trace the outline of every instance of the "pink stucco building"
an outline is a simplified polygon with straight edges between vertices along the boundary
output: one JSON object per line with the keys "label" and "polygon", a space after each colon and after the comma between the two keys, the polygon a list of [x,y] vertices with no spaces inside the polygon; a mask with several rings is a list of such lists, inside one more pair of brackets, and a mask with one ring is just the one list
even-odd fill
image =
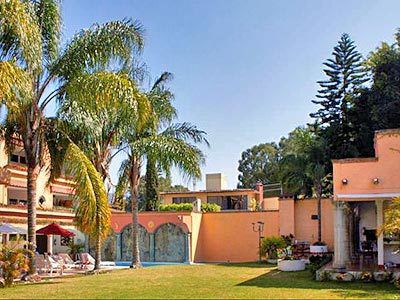
{"label": "pink stucco building", "polygon": [[400,178],[398,173],[400,169],[400,129],[377,131],[375,135],[375,157],[334,160],[333,165],[334,193],[334,268],[344,268],[365,252],[370,250],[377,253],[377,264],[382,267],[386,264],[400,264],[400,256],[395,251],[399,244],[399,240],[391,240],[389,236],[385,238],[384,233],[379,233],[380,227],[384,221],[384,210],[394,197],[400,196]]}

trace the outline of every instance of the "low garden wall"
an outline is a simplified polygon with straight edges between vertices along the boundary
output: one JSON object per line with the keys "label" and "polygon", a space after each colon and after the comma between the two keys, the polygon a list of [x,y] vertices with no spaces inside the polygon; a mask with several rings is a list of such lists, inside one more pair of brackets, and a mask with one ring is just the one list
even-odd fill
{"label": "low garden wall", "polygon": [[253,212],[243,211],[234,211],[230,212],[208,213],[202,214],[202,219],[199,231],[199,236],[196,249],[194,249],[194,262],[245,262],[258,260],[258,232],[253,231],[252,223],[260,221],[265,223],[264,232],[264,236],[268,236],[279,235],[279,211],[273,211]]}

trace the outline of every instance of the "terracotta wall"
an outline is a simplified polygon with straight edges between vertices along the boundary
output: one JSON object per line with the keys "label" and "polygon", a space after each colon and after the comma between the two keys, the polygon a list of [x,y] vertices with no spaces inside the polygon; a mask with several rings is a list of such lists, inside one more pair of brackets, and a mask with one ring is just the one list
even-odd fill
{"label": "terracotta wall", "polygon": [[[161,225],[165,223],[173,223],[178,225],[186,232],[191,232],[191,260],[197,262],[239,262],[256,261],[258,257],[258,233],[253,232],[252,224],[261,221],[265,223],[264,236],[278,236],[293,233],[298,241],[307,241],[311,243],[317,240],[318,221],[310,219],[312,215],[317,213],[317,199],[298,200],[288,199],[280,199],[279,204],[280,210],[273,210],[260,212],[238,211],[212,213],[168,212],[144,212],[139,214],[139,223],[146,228],[148,232],[153,232]],[[322,238],[332,250],[333,246],[333,205],[331,199],[322,199]],[[115,232],[119,232],[126,226],[131,223],[131,214],[112,214],[112,226]]]}
{"label": "terracotta wall", "polygon": [[[314,220],[310,217],[317,214],[317,200],[315,199],[296,200],[292,199],[281,199],[279,203],[280,205],[280,234],[284,235],[293,234],[298,241],[306,241],[312,243],[318,240],[318,220]],[[334,207],[331,199],[322,199],[322,239],[332,251],[334,239],[333,232],[334,227],[333,212]]]}
{"label": "terracotta wall", "polygon": [[[192,218],[190,212],[140,212],[139,215],[139,224],[146,228],[149,233],[156,231],[159,226],[166,223],[172,223],[177,225],[181,227],[184,232],[192,232]],[[132,223],[132,214],[128,213],[113,213],[111,217],[111,226],[114,232],[119,234],[124,228],[124,227]]]}
{"label": "terracotta wall", "polygon": [[265,223],[265,227],[264,236],[279,235],[279,213],[276,211],[266,211],[264,212],[235,212],[209,213],[203,214],[197,246],[194,250],[194,260],[197,262],[237,262],[256,261],[258,258],[258,233],[253,231],[251,223],[261,221]]}
{"label": "terracotta wall", "polygon": [[[335,160],[333,162],[334,193],[336,197],[341,194],[345,195],[350,194],[354,194],[393,193],[397,193],[400,189],[400,182],[398,174],[400,167],[400,130],[387,130],[375,132],[375,158],[362,158]],[[374,184],[373,179],[378,178],[379,184]],[[347,179],[348,183],[343,185],[342,179]]]}
{"label": "terracotta wall", "polygon": [[279,210],[279,197],[267,197],[269,198],[264,198],[262,202],[261,206],[263,210]]}

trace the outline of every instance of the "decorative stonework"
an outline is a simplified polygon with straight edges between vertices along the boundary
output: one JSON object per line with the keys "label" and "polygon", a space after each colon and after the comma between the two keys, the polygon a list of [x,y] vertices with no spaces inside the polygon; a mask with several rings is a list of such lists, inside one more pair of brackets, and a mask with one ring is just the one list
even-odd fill
{"label": "decorative stonework", "polygon": [[[131,225],[127,225],[121,232],[121,261],[130,261],[132,258],[132,230]],[[140,225],[139,228],[139,242],[140,260],[145,262],[150,261],[150,240],[149,235],[147,231],[144,227]]]}
{"label": "decorative stonework", "polygon": [[184,262],[186,259],[186,252],[185,248],[186,240],[186,235],[182,229],[178,226],[171,223],[167,223],[160,226],[155,233],[155,261],[168,262]]}
{"label": "decorative stonework", "polygon": [[149,229],[150,229],[154,228],[154,224],[155,225],[153,221],[149,221],[147,225]]}
{"label": "decorative stonework", "polygon": [[11,178],[11,173],[8,169],[7,167],[0,167],[0,184],[2,184],[9,185]]}

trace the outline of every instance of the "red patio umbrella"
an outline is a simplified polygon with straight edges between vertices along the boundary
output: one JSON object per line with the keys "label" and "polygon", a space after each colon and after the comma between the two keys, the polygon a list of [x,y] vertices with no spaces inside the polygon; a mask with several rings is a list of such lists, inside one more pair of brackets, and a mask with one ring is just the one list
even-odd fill
{"label": "red patio umbrella", "polygon": [[65,237],[71,237],[76,235],[72,232],[68,230],[63,228],[59,225],[56,223],[52,223],[36,231],[37,234],[50,235],[59,235]]}

